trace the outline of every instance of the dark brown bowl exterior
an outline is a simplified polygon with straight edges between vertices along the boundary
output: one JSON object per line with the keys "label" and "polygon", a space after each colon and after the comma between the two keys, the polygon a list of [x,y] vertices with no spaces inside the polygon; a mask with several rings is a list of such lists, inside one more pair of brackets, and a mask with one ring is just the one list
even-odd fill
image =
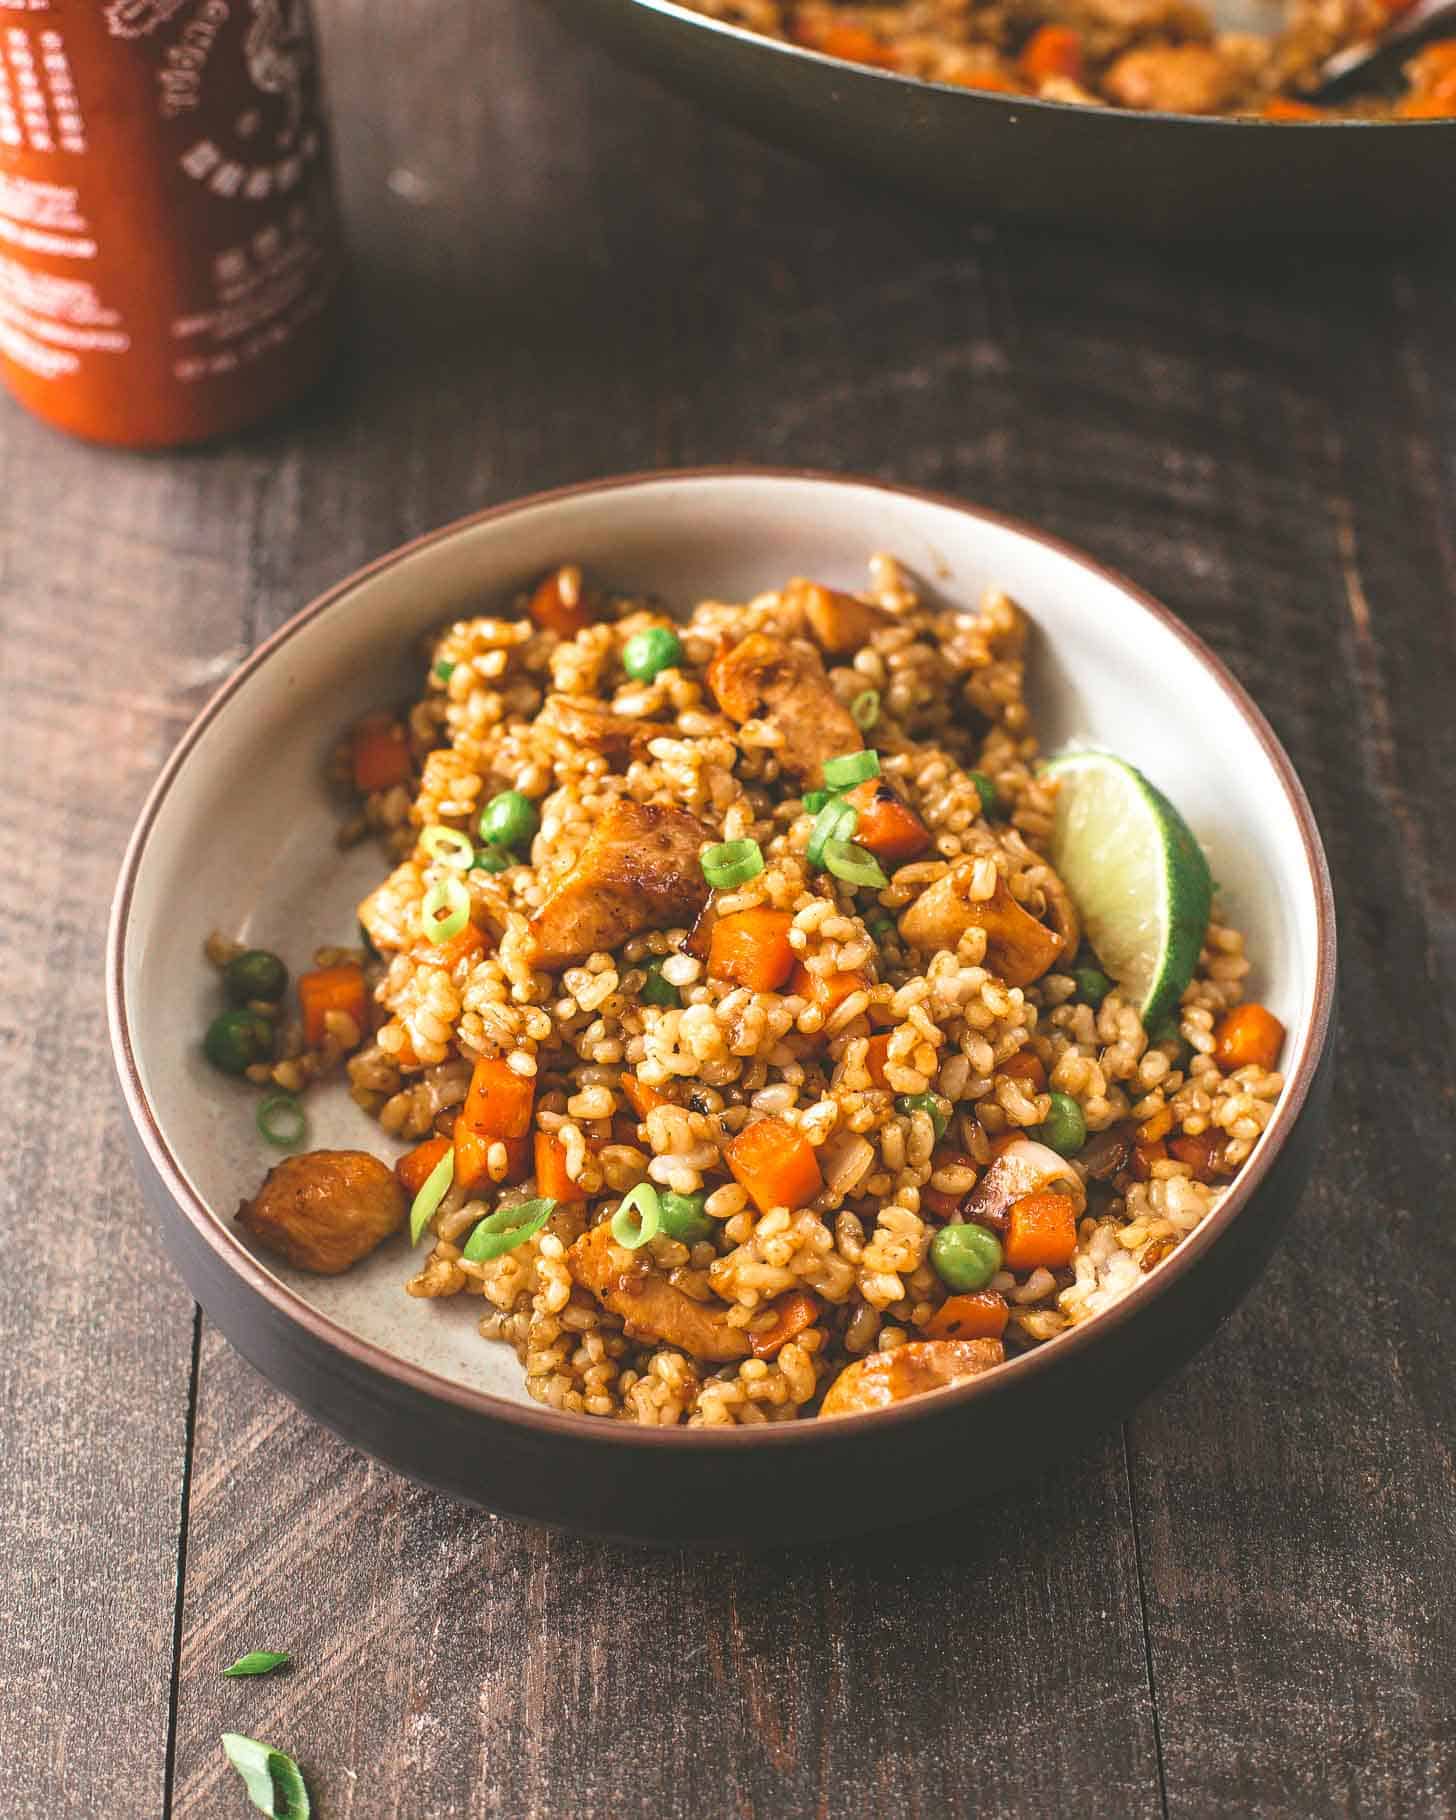
{"label": "dark brown bowl exterior", "polygon": [[820,56],[689,12],[667,0],[555,0],[563,17],[625,59],[749,131],[869,180],[980,215],[1031,220],[1086,232],[1189,238],[1326,233],[1429,237],[1455,225],[1456,121],[1342,122],[1297,125],[1140,113],[1026,100],[947,87]]}
{"label": "dark brown bowl exterior", "polygon": [[181,1209],[157,1156],[129,1124],[136,1169],[172,1259],[195,1297],[238,1352],[301,1408],[346,1440],[420,1482],[497,1513],[633,1543],[732,1547],[807,1542],[928,1517],[994,1492],[1084,1449],[1199,1351],[1261,1273],[1306,1184],[1324,1127],[1333,1074],[1332,1046],[1328,1042],[1300,1114],[1262,1182],[1214,1246],[1168,1278],[1162,1294],[1133,1312],[1126,1303],[997,1373],[970,1399],[940,1393],[906,1404],[891,1421],[875,1417],[732,1431],[643,1430],[526,1410],[517,1419],[484,1424],[476,1402],[443,1381],[403,1366],[382,1374],[363,1349],[331,1341],[263,1294]]}

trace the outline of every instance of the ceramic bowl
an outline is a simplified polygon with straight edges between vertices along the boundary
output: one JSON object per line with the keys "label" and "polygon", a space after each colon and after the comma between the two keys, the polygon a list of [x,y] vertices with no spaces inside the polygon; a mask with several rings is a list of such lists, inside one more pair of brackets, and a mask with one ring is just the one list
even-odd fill
{"label": "ceramic bowl", "polygon": [[[1183,1363],[1234,1306],[1261,1269],[1308,1173],[1327,1092],[1335,959],[1331,892],[1318,834],[1298,781],[1262,715],[1218,661],[1158,603],[1060,543],[966,504],[860,480],[732,469],[608,480],[485,511],[383,557],[306,607],[243,663],[183,737],[143,810],[119,879],[109,936],[108,994],[113,1044],[141,1179],[170,1253],[203,1309],[244,1356],[315,1418],[403,1472],[496,1511],[628,1539],[704,1542],[795,1539],[870,1527],[979,1495],[1086,1442]],[[253,1096],[206,1065],[198,1041],[220,998],[203,940],[217,926],[306,965],[315,945],[355,939],[355,905],[386,866],[373,844],[340,854],[324,766],[341,729],[365,711],[417,693],[420,636],[439,621],[505,605],[546,567],[571,559],[608,583],[684,607],[707,595],[739,600],[799,572],[842,587],[862,586],[870,553],[892,550],[944,601],[972,603],[993,583],[1022,601],[1036,626],[1028,673],[1044,742],[1102,741],[1145,769],[1180,805],[1207,847],[1228,906],[1257,960],[1253,989],[1288,1026],[1287,1089],[1255,1153],[1213,1216],[1124,1300],[1100,1318],[972,1383],[870,1415],[751,1428],[657,1430],[552,1412],[526,1399],[514,1353],[477,1336],[473,1298],[421,1303],[402,1293],[411,1265],[395,1241],[339,1279],[301,1275],[250,1249],[231,1218],[273,1160],[255,1131]],[[395,1150],[337,1084],[310,1096],[311,1144]]]}
{"label": "ceramic bowl", "polygon": [[867,182],[973,215],[1032,220],[1090,234],[1114,232],[1220,242],[1253,234],[1286,238],[1314,233],[1432,236],[1451,229],[1450,174],[1456,121],[1335,120],[1298,125],[1072,105],[959,88],[836,59],[705,16],[671,0],[554,0],[568,24],[688,97],[744,128]]}

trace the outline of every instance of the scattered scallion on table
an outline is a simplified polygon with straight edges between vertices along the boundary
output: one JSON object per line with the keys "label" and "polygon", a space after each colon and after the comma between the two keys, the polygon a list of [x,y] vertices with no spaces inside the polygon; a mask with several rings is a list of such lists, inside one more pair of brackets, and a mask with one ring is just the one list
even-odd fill
{"label": "scattered scallion on table", "polygon": [[266,1675],[289,1663],[291,1657],[285,1652],[260,1650],[248,1652],[221,1671],[225,1677],[238,1678]]}
{"label": "scattered scallion on table", "polygon": [[297,1763],[290,1756],[243,1734],[225,1732],[221,1736],[222,1747],[228,1760],[241,1776],[250,1801],[259,1811],[275,1820],[309,1820],[312,1810],[307,1786]]}

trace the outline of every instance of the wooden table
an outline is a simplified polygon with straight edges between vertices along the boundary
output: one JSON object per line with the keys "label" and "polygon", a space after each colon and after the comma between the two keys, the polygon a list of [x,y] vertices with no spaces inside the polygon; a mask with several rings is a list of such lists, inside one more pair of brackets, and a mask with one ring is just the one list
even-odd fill
{"label": "wooden table", "polygon": [[[577,45],[529,0],[475,7],[332,0],[323,13],[362,319],[338,383],[300,414],[225,449],[138,460],[65,442],[8,408],[0,432],[0,765],[17,800],[0,869],[0,1030],[9,1086],[0,1384],[5,1409],[0,1814],[237,1817],[250,1810],[217,1745],[224,1728],[265,1736],[304,1761],[324,1820],[769,1817],[1447,1815],[1456,1803],[1456,1356],[1452,1056],[1456,1003],[1456,359],[1452,250],[1158,251],[975,227],[876,202],[713,126]],[[126,1162],[98,1004],[104,912],[125,835],[145,790],[188,718],[247,648],[343,571],[413,533],[492,500],[612,470],[746,458],[852,469],[945,489],[1038,521],[1124,569],[1178,608],[1247,682],[1290,747],[1322,822],[1341,897],[1344,1053],[1328,1152],[1288,1242],[1251,1302],[1191,1370],[1079,1461],[949,1523],[791,1556],[652,1556],[539,1532],[447,1504],[354,1455],[288,1407],[201,1321],[157,1249]],[[218,1678],[240,1651],[288,1646],[293,1673],[248,1684]]]}

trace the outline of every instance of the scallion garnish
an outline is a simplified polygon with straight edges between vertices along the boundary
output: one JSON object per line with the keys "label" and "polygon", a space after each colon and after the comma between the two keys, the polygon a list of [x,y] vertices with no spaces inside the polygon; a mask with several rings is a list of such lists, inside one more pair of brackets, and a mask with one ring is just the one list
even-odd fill
{"label": "scallion garnish", "polygon": [[651,1183],[643,1181],[627,1194],[612,1217],[611,1232],[614,1242],[627,1249],[637,1249],[656,1236],[661,1227],[661,1209],[658,1191]]}
{"label": "scallion garnish", "polygon": [[514,1249],[538,1232],[554,1212],[557,1204],[551,1197],[530,1200],[499,1210],[480,1222],[473,1230],[462,1251],[463,1258],[475,1262],[489,1261]]}
{"label": "scallion garnish", "polygon": [[824,784],[833,791],[841,791],[880,774],[879,754],[872,748],[827,759],[823,766]]}
{"label": "scallion garnish", "polygon": [[838,792],[828,790],[813,790],[805,793],[801,799],[804,810],[816,816],[824,807]]}
{"label": "scallion garnish", "polygon": [[831,840],[849,841],[858,822],[858,810],[836,794],[819,811],[810,835],[806,856],[812,866],[823,867],[826,844]]}
{"label": "scallion garnish", "polygon": [[703,873],[709,884],[716,889],[728,889],[745,882],[764,870],[764,859],[757,842],[751,839],[740,839],[712,845],[703,852],[700,862]]}
{"label": "scallion garnish", "polygon": [[453,1182],[455,1162],[452,1146],[444,1154],[426,1178],[414,1199],[410,1211],[411,1245],[417,1245],[427,1225]]}
{"label": "scallion garnish", "polygon": [[880,714],[880,697],[878,691],[873,689],[866,689],[855,697],[850,703],[849,712],[856,725],[863,731],[869,731],[876,725]]}
{"label": "scallion garnish", "polygon": [[256,1117],[258,1131],[270,1143],[282,1149],[294,1149],[306,1135],[307,1121],[304,1112],[296,1097],[290,1094],[279,1092],[267,1096],[259,1104]]}
{"label": "scallion garnish", "polygon": [[824,850],[824,866],[835,876],[859,887],[872,886],[878,889],[886,888],[889,881],[873,855],[865,848],[853,842],[831,839],[826,844]]}
{"label": "scallion garnish", "polygon": [[681,998],[677,988],[664,978],[662,972],[664,960],[660,957],[648,962],[645,969],[645,979],[639,996],[643,1003],[665,1007],[677,1007],[681,1005]]}
{"label": "scallion garnish", "polygon": [[440,659],[433,665],[433,673],[436,679],[443,683],[448,682],[456,667],[456,662],[446,659]]}
{"label": "scallion garnish", "polygon": [[266,1675],[287,1664],[291,1658],[286,1652],[264,1651],[252,1651],[240,1657],[221,1672],[225,1677],[236,1678]]}
{"label": "scallion garnish", "polygon": [[475,852],[473,843],[464,832],[441,824],[432,824],[422,831],[419,844],[430,857],[464,872],[470,868]]}
{"label": "scallion garnish", "polygon": [[470,898],[468,890],[459,877],[452,874],[430,886],[424,896],[421,906],[421,921],[423,932],[432,943],[442,944],[458,934],[469,920]]}
{"label": "scallion garnish", "polygon": [[309,1820],[311,1809],[309,1794],[298,1764],[289,1756],[242,1734],[222,1733],[221,1741],[227,1759],[240,1774],[251,1802],[259,1811],[275,1820]]}

